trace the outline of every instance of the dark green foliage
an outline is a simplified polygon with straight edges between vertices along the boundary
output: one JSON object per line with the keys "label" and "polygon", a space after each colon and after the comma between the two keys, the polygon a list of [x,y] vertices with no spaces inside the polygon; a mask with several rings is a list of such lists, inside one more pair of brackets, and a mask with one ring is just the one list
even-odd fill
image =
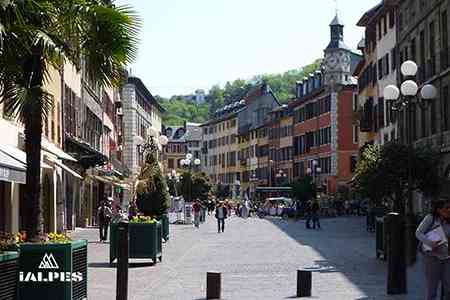
{"label": "dark green foliage", "polygon": [[139,212],[147,216],[159,216],[165,214],[170,205],[169,203],[170,199],[167,184],[157,161],[153,153],[147,153],[145,163],[138,178],[136,204],[138,208]]}
{"label": "dark green foliage", "polygon": [[[403,212],[408,184],[408,146],[397,143],[388,143],[383,146],[375,145],[367,145],[357,166],[354,187],[361,195],[370,199],[377,204],[384,199],[392,200],[396,211]],[[439,194],[442,181],[439,171],[439,154],[427,147],[412,148],[412,161],[411,163],[413,184],[412,189],[420,191],[429,196],[435,197]]]}
{"label": "dark green foliage", "polygon": [[207,175],[203,172],[198,173],[194,173],[187,171],[182,174],[180,181],[179,189],[181,192],[181,194],[186,201],[190,202],[196,199],[200,199],[203,202],[208,199],[208,194],[211,189],[211,184]]}
{"label": "dark green foliage", "polygon": [[253,85],[266,81],[280,102],[285,103],[295,97],[295,91],[296,81],[301,80],[310,73],[320,68],[321,60],[316,60],[315,62],[302,68],[288,71],[282,74],[267,74],[254,76],[251,80],[238,79],[233,81],[227,82],[223,88],[218,85],[214,85],[206,96],[205,103],[198,104],[193,101],[186,100],[179,96],[174,96],[169,99],[156,96],[156,98],[167,111],[164,117],[164,123],[176,126],[182,125],[184,121],[195,122],[202,123],[211,118],[216,110],[228,103],[242,99]]}
{"label": "dark green foliage", "polygon": [[292,194],[295,199],[302,201],[307,201],[316,197],[316,191],[312,176],[304,176],[292,184]]}

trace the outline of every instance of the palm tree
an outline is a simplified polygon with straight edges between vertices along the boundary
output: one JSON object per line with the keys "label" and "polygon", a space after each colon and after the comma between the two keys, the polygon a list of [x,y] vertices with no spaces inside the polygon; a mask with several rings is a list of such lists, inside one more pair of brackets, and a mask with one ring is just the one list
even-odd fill
{"label": "palm tree", "polygon": [[34,241],[39,238],[41,213],[40,208],[40,178],[42,125],[52,107],[53,97],[43,88],[49,77],[49,69],[53,67],[60,71],[66,61],[81,69],[81,62],[83,61],[87,76],[102,86],[118,86],[123,78],[123,71],[126,65],[135,60],[138,41],[137,37],[141,22],[133,10],[127,6],[116,7],[108,0],[0,0],[0,100],[4,105],[4,112],[18,118],[24,124],[25,148],[27,155],[27,164],[25,194],[27,208],[26,224],[29,240]]}

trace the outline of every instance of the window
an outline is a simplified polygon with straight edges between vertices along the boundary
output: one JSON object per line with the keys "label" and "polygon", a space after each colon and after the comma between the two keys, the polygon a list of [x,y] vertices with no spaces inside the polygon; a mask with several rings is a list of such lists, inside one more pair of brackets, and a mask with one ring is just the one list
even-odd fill
{"label": "window", "polygon": [[359,127],[357,125],[353,125],[353,142],[354,144],[358,144],[359,142]]}
{"label": "window", "polygon": [[389,28],[393,28],[395,24],[395,11],[393,8],[389,13]]}
{"label": "window", "polygon": [[358,109],[358,94],[353,94],[353,112],[356,112]]}
{"label": "window", "polygon": [[384,61],[385,59],[385,67],[384,69],[385,73],[384,73],[386,76],[389,75],[390,71],[389,58],[389,54],[388,52],[385,56]]}
{"label": "window", "polygon": [[434,75],[435,73],[435,58],[436,60],[435,45],[436,40],[435,33],[435,23],[433,22],[431,22],[429,26],[430,38],[429,45],[430,59],[430,63],[428,64],[430,69],[428,74],[426,75],[429,77]]}
{"label": "window", "polygon": [[441,37],[442,49],[441,54],[441,70],[445,70],[448,66],[449,65],[448,52],[448,26],[447,13],[448,12],[444,11],[441,14]]}
{"label": "window", "polygon": [[172,159],[168,159],[168,168],[170,169],[174,169],[174,160]]}
{"label": "window", "polygon": [[384,72],[383,71],[383,62],[381,58],[379,61],[378,59],[378,79],[382,79],[383,77]]}
{"label": "window", "polygon": [[411,55],[410,59],[414,61],[416,61],[416,39],[412,39],[411,42]]}
{"label": "window", "polygon": [[[442,107],[442,114],[443,126],[443,130],[446,131],[450,129],[449,126],[449,120],[450,116],[449,107],[449,90],[448,86],[445,86],[442,91],[441,99]],[[431,102],[435,102],[437,100],[435,100]]]}
{"label": "window", "polygon": [[384,16],[382,20],[383,20],[383,27],[384,31],[383,32],[385,36],[387,33],[387,28],[388,30],[387,25],[387,20],[388,16],[386,16],[388,15]]}
{"label": "window", "polygon": [[424,108],[419,107],[420,111],[421,131],[421,137],[426,137],[426,109]]}
{"label": "window", "polygon": [[391,51],[391,67],[392,71],[395,71],[397,66],[396,49],[397,48],[393,48]]}
{"label": "window", "polygon": [[357,160],[357,155],[352,155],[350,159],[350,169],[353,174],[356,170],[357,164],[358,158]]}

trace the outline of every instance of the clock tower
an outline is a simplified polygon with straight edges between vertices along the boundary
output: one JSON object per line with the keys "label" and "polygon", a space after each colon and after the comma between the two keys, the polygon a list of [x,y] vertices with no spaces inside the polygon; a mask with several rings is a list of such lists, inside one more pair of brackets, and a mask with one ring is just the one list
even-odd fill
{"label": "clock tower", "polygon": [[344,85],[351,82],[351,49],[344,44],[344,26],[337,14],[330,25],[331,36],[331,40],[325,51],[324,59],[325,73],[325,84],[333,88],[337,85]]}

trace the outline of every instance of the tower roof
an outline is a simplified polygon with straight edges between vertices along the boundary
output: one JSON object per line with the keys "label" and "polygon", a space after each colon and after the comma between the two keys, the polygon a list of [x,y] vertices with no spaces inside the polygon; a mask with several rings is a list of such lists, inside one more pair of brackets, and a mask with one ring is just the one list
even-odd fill
{"label": "tower roof", "polygon": [[336,14],[336,15],[330,24],[330,26],[344,26],[344,24],[339,18],[338,14]]}

